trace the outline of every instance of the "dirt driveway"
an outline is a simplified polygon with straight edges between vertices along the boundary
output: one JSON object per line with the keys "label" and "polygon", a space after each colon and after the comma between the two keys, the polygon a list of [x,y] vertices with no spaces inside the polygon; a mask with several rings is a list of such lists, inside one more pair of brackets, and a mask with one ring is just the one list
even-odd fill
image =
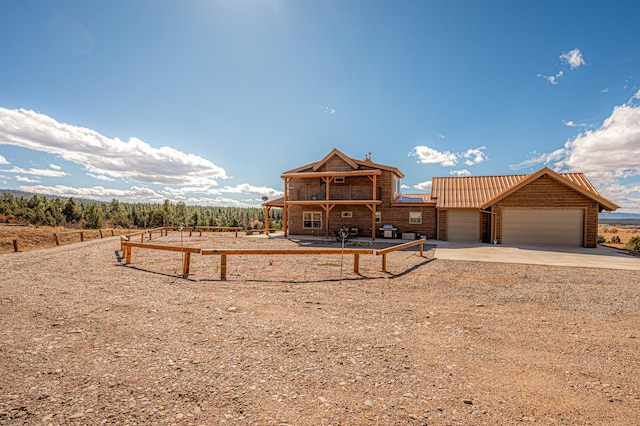
{"label": "dirt driveway", "polygon": [[[379,256],[360,257],[360,276],[350,272],[350,258],[343,269],[341,256],[233,256],[228,259],[227,281],[219,281],[219,257],[193,256],[190,280],[179,278],[180,253],[136,250],[130,267],[117,261],[118,239],[105,239],[35,251],[0,255],[0,424],[87,425],[101,424],[268,425],[526,425],[531,424],[592,425],[636,425],[640,406],[640,275],[639,271],[497,263],[435,259],[433,249],[420,258],[415,250],[390,253],[387,262],[390,274],[381,273]],[[194,237],[187,244],[231,247],[296,249],[300,244],[282,239],[218,238],[208,241]],[[157,242],[175,244],[180,238],[171,233]]]}

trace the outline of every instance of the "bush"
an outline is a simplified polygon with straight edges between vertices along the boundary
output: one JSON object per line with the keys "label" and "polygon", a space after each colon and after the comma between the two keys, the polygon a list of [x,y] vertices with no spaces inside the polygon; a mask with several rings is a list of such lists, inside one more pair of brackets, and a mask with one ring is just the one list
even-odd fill
{"label": "bush", "polygon": [[609,232],[612,233],[617,233],[618,231],[618,229],[614,227],[613,227],[609,229]]}
{"label": "bush", "polygon": [[602,244],[606,242],[606,240],[604,236],[600,235],[598,235],[597,239],[597,243],[600,244]]}
{"label": "bush", "polygon": [[640,236],[633,236],[628,242],[625,248],[630,251],[636,253],[640,253]]}
{"label": "bush", "polygon": [[610,243],[615,243],[613,244],[617,243],[617,244],[621,243],[620,237],[619,236],[615,236],[611,238]]}

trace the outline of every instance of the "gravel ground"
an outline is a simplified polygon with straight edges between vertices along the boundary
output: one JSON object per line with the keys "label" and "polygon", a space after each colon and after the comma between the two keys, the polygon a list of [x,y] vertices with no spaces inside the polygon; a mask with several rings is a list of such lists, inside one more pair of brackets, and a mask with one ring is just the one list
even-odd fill
{"label": "gravel ground", "polygon": [[[395,424],[462,425],[556,424],[635,425],[640,411],[640,272],[435,260],[431,249],[421,258],[415,250],[388,254],[388,274],[379,272],[380,256],[361,256],[360,275],[353,274],[353,256],[229,256],[227,281],[219,281],[219,257],[194,255],[189,279],[180,278],[180,253],[133,249],[132,265],[126,266],[118,260],[119,239],[111,238],[22,253],[0,255],[0,424],[93,424],[298,425]],[[185,246],[262,248],[294,248],[315,244],[290,240],[206,235],[182,238]],[[165,237],[154,237],[152,242],[180,244],[180,235],[173,233]]]}

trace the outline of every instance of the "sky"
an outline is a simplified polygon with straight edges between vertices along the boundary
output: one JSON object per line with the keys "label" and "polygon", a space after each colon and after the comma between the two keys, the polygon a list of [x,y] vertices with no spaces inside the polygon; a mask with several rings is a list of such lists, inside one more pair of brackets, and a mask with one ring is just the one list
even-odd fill
{"label": "sky", "polygon": [[373,161],[401,169],[403,193],[429,193],[431,177],[527,174],[546,166],[560,172],[583,172],[602,195],[622,207],[617,212],[640,213],[640,4],[637,0],[602,1],[338,0],[116,0],[101,2],[79,0],[0,0],[0,188],[79,198],[136,202],[182,202],[201,205],[255,206],[282,195],[281,173],[320,160],[334,148],[358,160],[370,154]]}

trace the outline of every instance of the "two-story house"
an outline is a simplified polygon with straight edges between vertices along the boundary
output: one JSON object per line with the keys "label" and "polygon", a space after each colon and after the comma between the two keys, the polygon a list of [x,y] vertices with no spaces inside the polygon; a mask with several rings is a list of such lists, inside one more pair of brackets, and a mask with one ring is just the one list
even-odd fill
{"label": "two-story house", "polygon": [[[374,239],[391,235],[407,239],[420,235],[430,239],[508,244],[545,244],[590,247],[597,247],[598,213],[616,210],[619,206],[601,196],[583,173],[558,173],[545,167],[531,174],[493,176],[437,177],[432,179],[432,194],[401,194],[400,181],[404,176],[397,168],[375,163],[368,158],[356,161],[334,148],[329,154],[319,161],[283,173],[285,196],[264,204],[266,208],[278,207],[283,209],[283,230],[286,235],[306,235],[331,236],[344,224],[357,235]],[[389,235],[384,229],[393,229]]]}

